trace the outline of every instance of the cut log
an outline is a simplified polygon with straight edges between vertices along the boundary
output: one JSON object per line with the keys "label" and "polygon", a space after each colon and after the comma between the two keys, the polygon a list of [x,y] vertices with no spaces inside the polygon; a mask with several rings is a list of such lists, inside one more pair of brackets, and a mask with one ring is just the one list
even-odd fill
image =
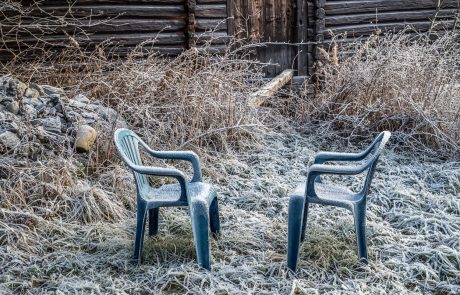
{"label": "cut log", "polygon": [[294,70],[289,69],[285,70],[273,79],[258,91],[252,94],[250,100],[250,104],[255,106],[259,106],[276,93],[280,89],[292,79]]}

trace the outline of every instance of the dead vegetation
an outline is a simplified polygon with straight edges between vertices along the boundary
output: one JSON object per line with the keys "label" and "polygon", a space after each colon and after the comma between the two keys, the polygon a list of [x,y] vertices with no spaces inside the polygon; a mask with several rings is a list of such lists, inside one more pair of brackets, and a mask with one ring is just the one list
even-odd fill
{"label": "dead vegetation", "polygon": [[[0,165],[0,260],[3,266],[0,272],[0,292],[19,294],[281,294],[347,293],[457,294],[460,290],[460,199],[460,168],[457,162],[423,162],[414,156],[401,156],[389,151],[382,158],[370,196],[368,214],[369,266],[360,265],[356,260],[352,219],[348,212],[336,208],[314,207],[309,221],[306,242],[302,249],[299,274],[288,274],[286,267],[287,208],[289,191],[305,176],[307,165],[319,149],[356,150],[353,146],[335,146],[328,133],[342,137],[351,135],[350,140],[365,139],[386,127],[396,131],[397,145],[414,150],[437,149],[442,153],[458,144],[458,118],[451,112],[458,104],[456,88],[441,83],[458,82],[458,73],[449,62],[459,62],[450,52],[433,52],[433,48],[418,43],[406,48],[389,40],[401,41],[404,37],[398,35],[360,46],[361,54],[338,64],[323,67],[324,85],[314,102],[298,97],[290,112],[300,121],[316,127],[316,133],[306,136],[287,128],[282,129],[283,135],[274,131],[273,126],[286,126],[288,121],[267,110],[248,107],[248,100],[258,85],[247,83],[261,77],[260,68],[239,51],[229,50],[222,55],[192,49],[175,58],[168,59],[146,51],[142,44],[124,60],[109,60],[100,49],[88,54],[74,44],[59,55],[49,55],[42,60],[19,64],[14,61],[5,65],[0,72],[11,74],[23,80],[63,87],[69,96],[83,93],[116,109],[133,129],[156,149],[193,149],[204,159],[205,179],[217,186],[221,205],[222,236],[212,243],[213,272],[206,272],[196,267],[189,219],[185,210],[169,209],[161,211],[159,236],[145,239],[144,263],[138,267],[129,263],[133,248],[134,222],[134,182],[129,170],[119,161],[112,144],[113,129],[101,131],[96,145],[84,163],[64,146],[61,155],[16,161],[14,153],[2,155]],[[436,41],[436,48],[451,48],[447,38]],[[341,182],[355,189],[360,185],[356,180],[345,179]],[[409,77],[416,77],[414,86],[399,84],[397,79],[410,83]],[[401,123],[402,110],[408,114],[407,122]],[[434,65],[432,69],[419,73],[420,69]],[[419,131],[433,132],[422,138]],[[389,57],[394,51],[397,64]]]}
{"label": "dead vegetation", "polygon": [[323,51],[325,61],[318,66],[318,75],[321,81],[315,97],[305,97],[295,115],[297,120],[307,124],[306,129],[312,129],[328,138],[345,138],[349,141],[358,141],[371,138],[383,130],[391,130],[398,147],[418,153],[458,158],[460,149],[460,46],[458,33],[449,32],[436,36],[425,34],[412,35],[403,31],[397,34],[373,35],[366,42],[347,44],[346,40],[338,40],[339,50],[348,55],[342,56],[341,62],[337,62],[337,46],[331,45],[329,52]]}

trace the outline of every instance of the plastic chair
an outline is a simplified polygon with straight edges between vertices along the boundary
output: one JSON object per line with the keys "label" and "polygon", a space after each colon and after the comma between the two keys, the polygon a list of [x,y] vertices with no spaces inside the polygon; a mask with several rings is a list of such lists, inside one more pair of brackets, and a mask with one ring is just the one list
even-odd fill
{"label": "plastic chair", "polygon": [[[158,230],[159,207],[168,207],[188,206],[191,219],[193,235],[198,263],[202,268],[210,269],[209,240],[208,225],[212,233],[219,234],[220,228],[217,194],[211,185],[202,182],[202,174],[199,159],[195,153],[187,151],[154,151],[133,132],[127,129],[117,129],[114,135],[115,145],[123,161],[132,169],[137,187],[137,221],[134,254],[134,260],[140,264],[144,235],[144,230],[147,214],[149,218],[149,236],[157,234]],[[162,159],[184,160],[192,163],[194,173],[192,178],[189,182],[183,172],[177,169],[143,166],[139,151],[139,143],[150,156]],[[158,188],[151,187],[146,175],[176,178],[178,184],[164,185]]]}
{"label": "plastic chair", "polygon": [[[359,153],[349,153],[321,152],[316,155],[314,163],[308,170],[307,178],[306,182],[300,184],[290,196],[288,214],[288,251],[287,258],[288,268],[295,272],[297,264],[301,242],[305,240],[305,231],[309,204],[312,203],[336,206],[348,209],[353,213],[357,239],[358,253],[360,260],[367,264],[368,255],[366,242],[365,225],[366,197],[368,193],[374,173],[378,159],[384,147],[391,135],[389,131],[384,131],[377,137],[367,149]],[[365,172],[367,169],[367,173],[364,184],[360,192],[354,193],[347,188],[332,184],[326,184],[321,181],[320,175],[324,174],[341,175],[356,175]],[[361,165],[349,166],[325,165],[324,163],[330,161],[343,161],[352,162],[365,160]]]}

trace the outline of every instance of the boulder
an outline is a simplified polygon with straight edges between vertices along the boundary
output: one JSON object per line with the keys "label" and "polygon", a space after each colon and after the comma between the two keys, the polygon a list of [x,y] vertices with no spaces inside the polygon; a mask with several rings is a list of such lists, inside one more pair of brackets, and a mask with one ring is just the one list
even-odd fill
{"label": "boulder", "polygon": [[89,151],[95,142],[96,140],[97,133],[95,129],[88,125],[81,125],[77,131],[75,146],[76,150],[79,152],[89,152]]}
{"label": "boulder", "polygon": [[19,109],[19,103],[17,101],[13,101],[9,103],[8,102],[6,109],[10,112],[16,115],[17,113],[18,115]]}
{"label": "boulder", "polygon": [[87,104],[91,102],[90,101],[86,96],[82,94],[79,94],[75,96],[74,99],[76,101]]}
{"label": "boulder", "polygon": [[40,92],[35,89],[30,87],[28,88],[27,88],[24,94],[24,96],[31,99],[31,100],[36,99],[38,99],[40,96]]}
{"label": "boulder", "polygon": [[14,133],[9,131],[6,131],[0,134],[0,146],[3,146],[1,147],[9,149],[13,149],[16,147],[20,144],[20,140],[18,136]]}

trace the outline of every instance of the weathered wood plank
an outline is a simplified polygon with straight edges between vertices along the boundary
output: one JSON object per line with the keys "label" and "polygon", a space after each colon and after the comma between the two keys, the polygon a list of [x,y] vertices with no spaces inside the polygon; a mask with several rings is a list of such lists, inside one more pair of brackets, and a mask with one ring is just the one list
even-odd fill
{"label": "weathered wood plank", "polygon": [[259,106],[272,96],[287,83],[292,79],[294,71],[290,69],[287,69],[274,78],[264,86],[258,91],[252,94],[250,98],[250,104],[255,106]]}
{"label": "weathered wood plank", "polygon": [[227,1],[225,0],[197,0],[197,3],[200,4],[226,4]]}
{"label": "weathered wood plank", "polygon": [[[41,9],[31,9],[30,16],[44,17],[48,14],[54,16],[63,16],[75,18],[86,18],[103,17],[107,18],[114,17],[133,17],[131,16],[148,18],[163,17],[177,17],[175,18],[185,17],[185,7],[182,5],[99,5],[93,6],[87,5],[67,7],[69,5],[64,5],[60,6],[40,6]],[[11,12],[5,11],[6,16],[10,16],[16,12]]]}
{"label": "weathered wood plank", "polygon": [[[327,15],[333,15],[337,14],[344,15],[349,14],[390,11],[420,10],[421,9],[436,9],[438,1],[436,0],[365,0],[345,1],[327,0],[324,7]],[[455,8],[458,4],[458,0],[444,0],[442,3],[442,8]]]}
{"label": "weathered wood plank", "polygon": [[[86,4],[94,5],[117,4],[126,5],[147,4],[151,5],[164,4],[184,4],[186,0],[71,0],[70,2],[74,5],[88,5]],[[39,0],[41,1],[33,0],[21,0],[21,4],[31,6],[29,5],[34,5],[38,3],[39,6],[52,5],[67,5],[68,0]]]}
{"label": "weathered wood plank", "polygon": [[[74,36],[75,40],[80,43],[80,45],[96,44],[105,41],[109,41],[114,44],[118,44],[123,46],[130,45],[136,45],[147,40],[151,40],[153,44],[164,45],[181,44],[185,42],[185,37],[183,32],[167,33],[163,33],[155,32],[157,33],[127,34],[98,34],[87,36]],[[40,41],[33,37],[18,38],[17,40],[12,40],[14,39],[4,41],[4,45],[8,48],[15,48],[19,44],[33,44],[46,43],[51,45],[68,44],[70,39],[64,35],[53,35],[51,36],[44,36]]]}
{"label": "weathered wood plank", "polygon": [[[70,22],[62,24],[46,22],[46,21],[25,19],[21,23],[19,27],[17,23],[2,23],[2,30],[4,35],[8,36],[7,31],[20,36],[34,34],[40,34],[42,31],[45,34],[62,34],[66,32],[72,35],[75,32],[80,32],[84,31],[88,33],[112,33],[117,34],[121,32],[134,32],[157,31],[163,31],[167,32],[172,31],[179,31],[185,28],[185,19],[112,19],[104,21],[100,20],[83,20]],[[51,24],[54,28],[49,30]]]}
{"label": "weathered wood plank", "polygon": [[455,9],[446,9],[440,10],[437,15],[435,9],[430,9],[428,10],[415,10],[407,11],[385,12],[378,12],[361,14],[347,15],[326,15],[325,22],[327,26],[350,25],[354,24],[371,23],[397,22],[402,21],[412,21],[417,20],[428,21],[436,15],[437,19],[451,18],[455,17],[457,10]]}
{"label": "weathered wood plank", "polygon": [[211,18],[225,18],[227,17],[226,4],[200,4],[195,6],[197,7],[196,8],[195,13],[196,17]]}
{"label": "weathered wood plank", "polygon": [[196,29],[199,30],[226,30],[227,28],[227,20],[225,19],[213,19],[201,18],[197,18],[196,21]]}
{"label": "weathered wood plank", "polygon": [[[373,33],[377,30],[388,31],[399,31],[408,28],[409,31],[413,30],[418,31],[425,31],[429,30],[431,26],[431,22],[427,21],[420,21],[418,22],[412,22],[390,23],[368,24],[364,24],[345,26],[332,27],[325,30],[324,34],[325,38],[331,38],[336,35],[341,34],[345,34],[349,37],[367,36]],[[453,27],[455,20],[451,20],[449,21],[445,21],[440,28],[449,29]]]}
{"label": "weathered wood plank", "polygon": [[210,42],[213,44],[224,44],[228,42],[228,38],[229,38],[226,32],[197,32],[196,35],[197,41],[195,41],[199,44],[202,44],[206,42]]}

